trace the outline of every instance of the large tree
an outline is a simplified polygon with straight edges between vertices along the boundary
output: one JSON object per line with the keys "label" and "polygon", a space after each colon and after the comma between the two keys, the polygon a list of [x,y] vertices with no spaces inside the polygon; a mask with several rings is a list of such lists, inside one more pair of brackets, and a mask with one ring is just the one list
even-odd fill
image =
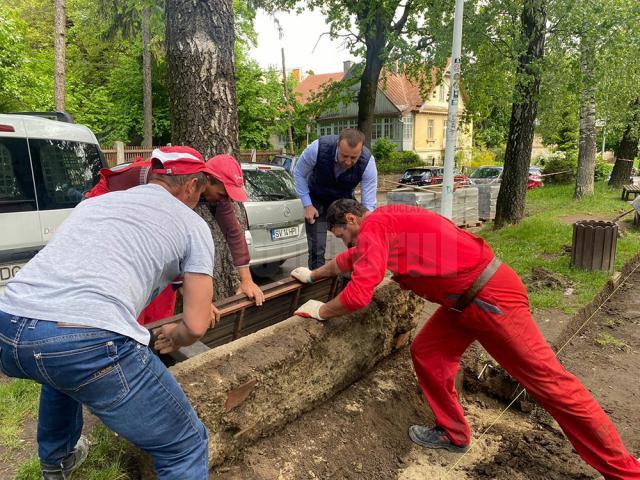
{"label": "large tree", "polygon": [[524,48],[520,56],[516,74],[516,83],[509,130],[506,147],[503,177],[497,201],[495,227],[499,228],[509,223],[518,223],[524,217],[527,186],[528,170],[531,155],[541,78],[542,61],[544,56],[547,17],[545,0],[524,0],[521,21],[521,40]]}
{"label": "large tree", "polygon": [[[331,37],[342,40],[352,53],[363,60],[361,66],[353,71],[360,83],[357,96],[358,110],[358,128],[365,134],[366,144],[370,145],[377,89],[384,66],[393,63],[413,71],[420,80],[431,81],[430,68],[425,68],[425,60],[432,64],[436,58],[433,32],[445,29],[447,24],[447,13],[451,2],[433,2],[429,0],[259,0],[258,4],[268,8],[295,9],[304,5],[310,9],[316,9],[325,14]],[[446,61],[446,54],[441,60]]]}
{"label": "large tree", "polygon": [[[172,124],[172,143],[176,145],[190,145],[207,157],[222,153],[239,154],[238,123],[236,101],[234,65],[234,13],[232,0],[166,0],[166,32],[165,37],[168,69],[167,82],[169,88]],[[200,204],[196,210],[207,222],[211,228],[216,249],[214,275],[216,298],[224,298],[235,293],[238,282],[226,242],[208,207]]]}
{"label": "large tree", "polygon": [[55,16],[54,49],[54,97],[55,107],[57,111],[65,111],[66,79],[65,80],[66,34],[66,23],[67,19],[66,10],[66,0],[55,0]]}
{"label": "large tree", "polygon": [[636,97],[631,104],[627,113],[627,117],[626,126],[621,140],[615,150],[615,156],[616,160],[611,175],[609,182],[609,186],[618,187],[628,184],[632,171],[634,161],[639,152],[640,134],[640,97]]}

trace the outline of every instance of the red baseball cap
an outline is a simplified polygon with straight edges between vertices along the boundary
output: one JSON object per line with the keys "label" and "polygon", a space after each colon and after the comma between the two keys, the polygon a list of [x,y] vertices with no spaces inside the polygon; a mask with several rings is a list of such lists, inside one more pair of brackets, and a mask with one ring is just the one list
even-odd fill
{"label": "red baseball cap", "polygon": [[232,155],[222,154],[213,157],[206,162],[208,169],[215,178],[224,184],[225,188],[230,199],[237,202],[244,202],[248,200],[247,194],[244,189],[243,176],[242,170],[239,164]]}
{"label": "red baseball cap", "polygon": [[167,175],[187,175],[199,173],[204,173],[210,175],[214,174],[208,167],[200,153],[196,150],[190,147],[184,146],[172,146],[170,147],[163,147],[154,149],[151,156],[152,166],[152,172]]}

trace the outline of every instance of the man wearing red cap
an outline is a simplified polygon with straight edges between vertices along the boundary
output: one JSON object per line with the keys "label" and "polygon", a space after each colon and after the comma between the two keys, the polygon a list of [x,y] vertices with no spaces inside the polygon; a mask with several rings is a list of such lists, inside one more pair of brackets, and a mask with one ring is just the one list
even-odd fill
{"label": "man wearing red cap", "polygon": [[[243,229],[239,223],[231,201],[242,202],[248,200],[243,187],[242,171],[237,161],[231,155],[218,155],[208,160],[206,164],[211,174],[203,196],[207,201],[218,224],[225,238],[240,279],[239,293],[244,293],[249,298],[255,299],[257,305],[262,305],[265,296],[262,290],[253,282],[249,268],[250,256]],[[162,162],[174,155],[176,150],[188,148],[191,155],[203,161],[199,152],[188,147],[163,147],[152,151],[152,161],[138,161],[120,168],[102,169],[100,182],[89,192],[85,196],[89,198],[113,191],[125,189],[146,183],[153,159]],[[182,283],[177,279],[153,299],[140,315],[138,321],[143,325],[174,315],[176,300],[176,292]],[[219,312],[212,306],[215,315],[219,318]]]}
{"label": "man wearing red cap", "polygon": [[[88,443],[82,435],[84,405],[108,427],[151,455],[160,479],[187,479],[204,480],[208,478],[208,438],[207,431],[174,378],[148,346],[150,334],[136,319],[145,305],[177,276],[184,276],[184,309],[182,322],[163,326],[154,347],[163,354],[194,343],[215,323],[211,311],[214,247],[209,226],[193,210],[203,193],[211,172],[195,151],[183,147],[169,152],[161,163],[154,160],[149,171],[147,184],[85,200],[78,205],[60,227],[53,239],[8,283],[0,302],[0,368],[7,376],[32,379],[42,384],[38,425],[38,451],[44,480],[67,479],[87,457]],[[125,248],[104,249],[105,238]]]}

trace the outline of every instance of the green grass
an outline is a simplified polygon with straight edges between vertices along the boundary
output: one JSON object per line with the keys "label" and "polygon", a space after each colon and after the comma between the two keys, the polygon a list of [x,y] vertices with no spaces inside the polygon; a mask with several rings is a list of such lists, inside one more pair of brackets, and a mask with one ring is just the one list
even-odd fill
{"label": "green grass", "polygon": [[[113,433],[101,424],[97,424],[91,434],[91,444],[88,457],[84,464],[74,473],[74,478],[86,480],[129,480],[130,476],[126,472],[126,447],[124,443],[115,437]],[[16,475],[16,480],[40,480],[39,460],[36,456],[19,466]]]}
{"label": "green grass", "polygon": [[[480,235],[487,240],[497,255],[515,269],[520,276],[529,275],[532,266],[539,266],[563,275],[575,283],[575,294],[567,298],[561,289],[547,289],[529,294],[533,309],[553,308],[572,313],[589,302],[605,284],[610,275],[606,272],[589,272],[570,268],[570,255],[563,252],[565,247],[572,244],[572,224],[561,220],[565,216],[575,215],[596,216],[612,220],[621,213],[630,209],[630,205],[620,199],[620,189],[608,189],[605,183],[599,182],[596,187],[594,196],[580,201],[573,200],[573,185],[552,185],[530,191],[527,198],[527,216],[520,224],[506,227],[495,232],[490,223],[481,230]],[[616,259],[616,270],[620,269],[627,261],[640,251],[640,231],[627,231],[618,239]],[[631,215],[622,220],[629,223]]]}
{"label": "green grass", "polygon": [[22,380],[15,380],[4,383],[0,383],[0,445],[10,450],[17,449],[22,446],[21,435],[24,421],[29,417],[33,418],[37,414],[40,386],[32,381]]}

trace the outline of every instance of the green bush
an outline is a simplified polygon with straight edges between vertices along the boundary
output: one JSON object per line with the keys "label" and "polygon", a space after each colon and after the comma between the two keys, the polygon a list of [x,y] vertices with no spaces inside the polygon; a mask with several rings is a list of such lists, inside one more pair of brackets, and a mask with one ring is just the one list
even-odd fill
{"label": "green bush", "polygon": [[602,180],[606,180],[611,174],[614,165],[608,163],[603,160],[601,155],[596,156],[596,163],[595,168],[594,177],[596,181]]}
{"label": "green bush", "polygon": [[392,152],[389,158],[381,161],[376,157],[376,166],[379,174],[402,173],[409,168],[424,166],[424,164],[416,153],[412,151],[403,151],[401,152]]}
{"label": "green bush", "polygon": [[472,153],[470,162],[468,166],[472,169],[478,168],[482,166],[490,166],[496,164],[496,154],[491,150],[484,147],[475,147]]}
{"label": "green bush", "polygon": [[397,144],[388,139],[383,137],[377,140],[373,146],[371,150],[374,156],[376,161],[384,161],[391,160],[392,154],[396,152]]}
{"label": "green bush", "polygon": [[570,152],[556,151],[546,155],[544,154],[539,156],[536,163],[541,166],[545,175],[553,173],[560,173],[557,175],[552,175],[545,178],[545,183],[569,183],[574,180],[577,166],[577,151],[568,151]]}

